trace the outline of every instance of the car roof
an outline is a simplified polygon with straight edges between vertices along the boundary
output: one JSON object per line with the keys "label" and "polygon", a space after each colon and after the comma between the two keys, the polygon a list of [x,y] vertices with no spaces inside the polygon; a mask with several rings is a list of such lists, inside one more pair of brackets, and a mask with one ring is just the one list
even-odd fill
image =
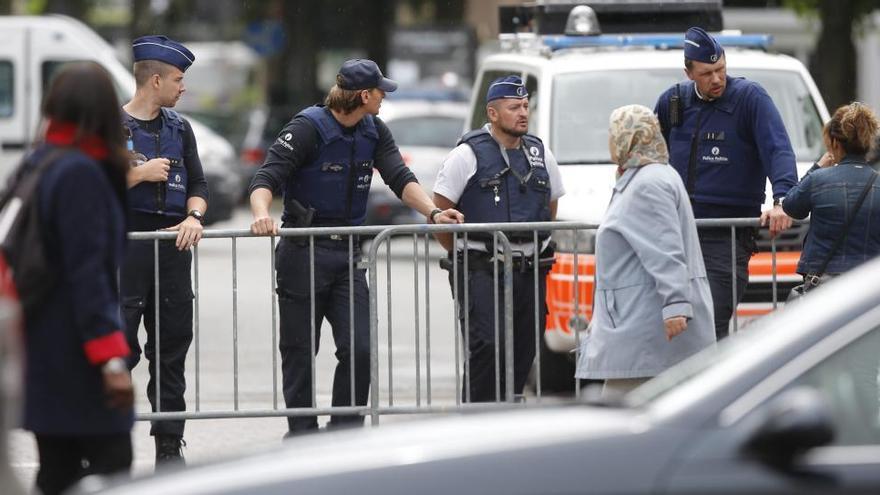
{"label": "car roof", "polygon": [[[482,66],[484,70],[517,66],[547,73],[562,73],[596,71],[683,68],[683,51],[679,49],[663,50],[637,47],[609,49],[571,49],[557,51],[548,57],[534,52],[508,52],[491,55],[485,59]],[[725,50],[728,69],[765,69],[801,71],[803,66],[797,59],[784,54],[770,53],[758,50],[732,47]]]}

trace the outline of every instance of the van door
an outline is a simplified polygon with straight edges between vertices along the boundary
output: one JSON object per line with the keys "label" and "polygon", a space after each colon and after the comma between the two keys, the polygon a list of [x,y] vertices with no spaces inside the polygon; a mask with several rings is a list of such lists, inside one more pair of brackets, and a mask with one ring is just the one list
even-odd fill
{"label": "van door", "polygon": [[30,118],[32,114],[26,94],[31,83],[27,66],[28,49],[27,28],[7,24],[3,30],[3,41],[0,45],[0,184],[5,183],[5,178],[21,157],[30,142],[34,124]]}

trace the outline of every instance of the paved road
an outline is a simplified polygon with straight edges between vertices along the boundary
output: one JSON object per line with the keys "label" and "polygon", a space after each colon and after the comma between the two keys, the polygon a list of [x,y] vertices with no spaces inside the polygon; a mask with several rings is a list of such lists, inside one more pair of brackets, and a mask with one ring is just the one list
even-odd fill
{"label": "paved road", "polygon": [[[238,347],[238,388],[239,410],[266,409],[283,406],[280,383],[280,359],[272,342],[272,304],[269,239],[240,239],[237,243],[237,290],[233,292],[231,241],[227,239],[209,239],[202,242],[199,249],[199,313],[198,364],[194,345],[189,354],[187,366],[187,403],[192,410],[196,404],[196,368],[198,372],[198,404],[201,411],[230,410],[234,408],[234,346]],[[424,262],[418,265],[418,285],[414,277],[412,240],[400,239],[393,242],[391,270],[392,289],[393,393],[394,405],[416,405],[418,387],[421,392],[421,404],[427,402],[427,364],[425,300],[430,299],[430,346],[431,398],[434,404],[453,404],[455,395],[455,379],[453,307],[445,272],[441,271],[435,261],[429,263],[429,284],[426,294]],[[287,428],[283,418],[195,420],[187,423],[185,456],[192,464],[277,445]],[[10,456],[15,472],[28,485],[32,483],[37,465],[32,435],[18,430],[11,433]],[[332,372],[335,365],[334,347],[329,327],[322,328],[321,351],[317,359],[317,400],[319,406],[329,406]],[[379,278],[381,399],[387,406],[389,395],[387,337],[387,281],[383,256]],[[135,474],[152,473],[154,451],[148,423],[138,422],[133,433],[135,449]],[[143,391],[148,380],[143,362],[133,373],[137,388],[137,410],[145,413],[150,408]],[[242,207],[231,221],[213,226],[217,228],[247,228],[251,215]],[[416,357],[416,310],[418,306],[418,363]],[[431,243],[429,256],[436,259],[440,251]],[[420,260],[424,258],[424,240],[417,247]],[[237,300],[237,319],[233,318],[234,296]]]}

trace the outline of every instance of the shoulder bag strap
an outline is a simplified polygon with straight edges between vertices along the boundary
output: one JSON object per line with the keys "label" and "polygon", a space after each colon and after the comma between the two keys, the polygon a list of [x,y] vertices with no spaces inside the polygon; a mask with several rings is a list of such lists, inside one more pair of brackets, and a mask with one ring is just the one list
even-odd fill
{"label": "shoulder bag strap", "polygon": [[823,275],[834,254],[841,245],[846,237],[853,222],[867,195],[876,179],[878,174],[872,170],[870,178],[862,191],[852,212],[841,234],[837,239],[825,258],[818,273],[819,276]]}

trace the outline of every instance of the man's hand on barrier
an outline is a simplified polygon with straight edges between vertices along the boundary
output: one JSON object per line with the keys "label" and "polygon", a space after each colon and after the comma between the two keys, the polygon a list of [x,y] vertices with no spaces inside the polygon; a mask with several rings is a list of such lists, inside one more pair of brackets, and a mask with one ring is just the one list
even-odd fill
{"label": "man's hand on barrier", "polygon": [[687,328],[687,319],[683,316],[676,316],[664,320],[665,331],[667,340],[671,340],[678,335],[684,332]]}
{"label": "man's hand on barrier", "polygon": [[457,210],[453,208],[449,208],[435,215],[434,220],[435,224],[457,224],[464,223],[464,215]]}
{"label": "man's hand on barrier", "polygon": [[274,220],[271,216],[262,216],[255,219],[251,226],[251,232],[256,235],[278,235],[278,227]]}
{"label": "man's hand on barrier", "polygon": [[761,227],[768,226],[771,238],[772,238],[791,227],[792,223],[792,218],[785,213],[781,205],[777,205],[761,213],[760,221]]}
{"label": "man's hand on barrier", "polygon": [[202,237],[203,229],[201,222],[192,216],[188,216],[185,220],[178,224],[165,230],[178,232],[175,244],[178,250],[182,251],[187,250],[198,244]]}

